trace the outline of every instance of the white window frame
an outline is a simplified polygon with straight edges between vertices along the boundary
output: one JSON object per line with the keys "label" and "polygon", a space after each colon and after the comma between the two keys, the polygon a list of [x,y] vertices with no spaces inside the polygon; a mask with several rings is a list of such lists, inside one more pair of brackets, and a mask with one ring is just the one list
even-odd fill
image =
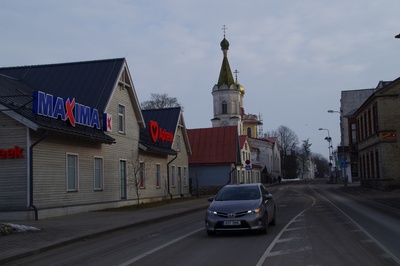
{"label": "white window frame", "polygon": [[[120,104],[118,104],[118,111],[117,109],[118,115],[118,132],[122,134],[124,134],[126,131],[126,109],[124,105]],[[122,108],[123,112],[120,112]]]}
{"label": "white window frame", "polygon": [[187,167],[183,167],[183,174],[184,186],[187,187],[188,185],[188,180]]}
{"label": "white window frame", "polygon": [[[79,155],[75,153],[66,153],[66,186],[67,192],[71,192],[78,191],[79,189]],[[74,181],[73,180],[74,186],[72,187],[70,187],[70,175],[71,171],[73,171],[73,175]],[[73,158],[75,159],[74,162],[73,169],[70,169],[69,160],[69,158]]]}
{"label": "white window frame", "polygon": [[176,143],[177,151],[181,151],[181,136],[180,135],[176,135]]}
{"label": "white window frame", "polygon": [[[94,171],[93,176],[93,182],[94,190],[96,191],[100,191],[104,189],[104,161],[103,157],[95,156],[94,155],[93,167]],[[100,167],[98,168],[96,168],[96,161],[99,161],[100,163]],[[98,185],[98,186],[96,185],[97,183]]]}

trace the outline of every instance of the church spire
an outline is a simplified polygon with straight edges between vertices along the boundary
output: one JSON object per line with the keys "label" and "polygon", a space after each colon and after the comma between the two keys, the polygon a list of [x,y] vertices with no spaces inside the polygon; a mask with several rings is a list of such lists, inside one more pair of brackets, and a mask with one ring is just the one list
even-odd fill
{"label": "church spire", "polygon": [[224,84],[228,85],[229,86],[235,83],[234,82],[234,81],[232,73],[227,56],[227,55],[229,48],[229,43],[226,39],[226,30],[227,28],[224,24],[222,29],[224,33],[224,37],[220,44],[221,48],[223,52],[223,60],[220,72],[219,79],[217,85],[220,86]]}

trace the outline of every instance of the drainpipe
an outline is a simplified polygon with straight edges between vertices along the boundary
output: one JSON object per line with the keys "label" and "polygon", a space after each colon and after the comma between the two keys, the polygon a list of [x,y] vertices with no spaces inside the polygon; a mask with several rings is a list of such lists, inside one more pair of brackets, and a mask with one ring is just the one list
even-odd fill
{"label": "drainpipe", "polygon": [[176,159],[178,155],[176,154],[174,158],[169,162],[167,164],[167,179],[168,195],[169,193],[171,200],[173,197],[173,196],[170,192],[170,186],[169,173],[169,169],[170,163],[171,163]]}
{"label": "drainpipe", "polygon": [[29,204],[29,208],[31,207],[34,209],[35,213],[35,220],[38,220],[38,211],[37,207],[33,204],[33,147],[35,146],[47,137],[47,133],[46,131],[39,140],[38,140],[29,147],[29,166],[30,170],[29,175],[30,193]]}

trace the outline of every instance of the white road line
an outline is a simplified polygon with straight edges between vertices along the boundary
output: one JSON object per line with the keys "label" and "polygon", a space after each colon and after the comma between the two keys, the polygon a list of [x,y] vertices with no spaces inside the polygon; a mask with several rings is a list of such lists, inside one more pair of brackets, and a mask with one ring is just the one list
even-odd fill
{"label": "white road line", "polygon": [[[304,214],[304,212],[315,205],[316,201],[314,197],[304,194],[302,195],[304,195],[312,198],[313,202],[310,207],[307,208],[294,217],[278,234],[268,247],[260,259],[257,263],[256,266],[262,266],[266,259],[266,258],[270,256],[272,250],[276,243],[278,243],[280,238],[285,231],[290,229],[287,228],[292,224],[292,223],[296,221],[296,219]],[[303,193],[298,193],[301,194]],[[274,254],[276,253],[275,251]]]}
{"label": "white road line", "polygon": [[344,215],[353,223],[365,234],[371,239],[373,240],[375,244],[379,246],[384,252],[398,264],[400,265],[400,258],[399,258],[395,255],[376,239],[370,234],[360,225],[337,206],[329,200],[317,192],[312,188],[311,188],[315,194],[316,194],[320,197],[325,200],[333,206],[338,210]]}
{"label": "white road line", "polygon": [[282,250],[274,252],[268,254],[268,257],[283,255],[292,253],[297,252],[309,251],[312,250],[312,246],[307,246],[303,247],[294,249]]}
{"label": "white road line", "polygon": [[175,239],[172,240],[168,242],[153,249],[146,252],[141,255],[135,257],[121,264],[118,265],[121,266],[127,266],[143,258],[156,252],[157,251],[162,249],[179,241],[202,230],[204,230],[204,228],[199,228],[199,229],[192,231],[192,232]]}

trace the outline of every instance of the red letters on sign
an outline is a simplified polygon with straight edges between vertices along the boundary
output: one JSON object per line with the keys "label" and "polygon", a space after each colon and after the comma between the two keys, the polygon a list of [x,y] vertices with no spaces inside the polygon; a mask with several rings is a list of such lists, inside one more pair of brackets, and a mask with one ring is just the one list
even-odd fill
{"label": "red letters on sign", "polygon": [[157,122],[152,120],[149,123],[149,129],[152,140],[155,142],[159,139],[163,142],[166,141],[173,142],[173,140],[174,136],[172,132],[167,132],[166,130],[159,127]]}
{"label": "red letters on sign", "polygon": [[14,146],[14,148],[6,149],[0,149],[0,159],[12,159],[23,158],[23,154],[22,153],[23,149],[17,146]]}

